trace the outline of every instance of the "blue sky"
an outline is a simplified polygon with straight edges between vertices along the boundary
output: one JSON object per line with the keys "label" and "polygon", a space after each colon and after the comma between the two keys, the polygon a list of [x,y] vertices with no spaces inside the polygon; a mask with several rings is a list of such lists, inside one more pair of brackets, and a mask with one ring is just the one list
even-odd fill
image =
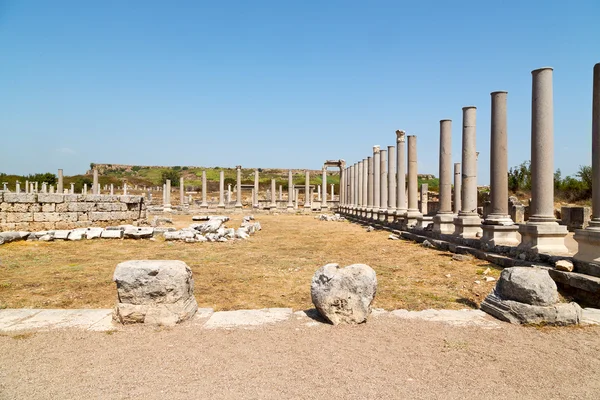
{"label": "blue sky", "polygon": [[92,162],[144,165],[197,165],[319,169],[324,160],[342,158],[351,164],[369,155],[373,145],[394,145],[396,128],[418,136],[419,172],[438,174],[439,119],[453,119],[453,159],[460,162],[462,106],[477,105],[477,135],[479,184],[489,183],[490,91],[508,90],[509,166],[516,165],[530,158],[531,70],[546,66],[554,67],[555,165],[566,175],[575,173],[580,165],[591,164],[591,100],[593,64],[600,62],[600,1],[422,1],[238,1],[51,1],[0,1],[0,172],[15,173],[53,172],[62,167],[67,174],[83,173]]}

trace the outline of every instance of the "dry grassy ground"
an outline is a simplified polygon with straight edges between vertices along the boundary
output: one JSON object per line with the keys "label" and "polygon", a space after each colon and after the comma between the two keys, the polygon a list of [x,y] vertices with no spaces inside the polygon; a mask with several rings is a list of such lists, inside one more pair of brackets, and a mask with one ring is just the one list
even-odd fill
{"label": "dry grassy ground", "polygon": [[[476,307],[494,286],[493,282],[485,283],[481,272],[491,266],[491,276],[499,277],[499,268],[476,259],[471,261],[453,261],[450,253],[425,248],[412,242],[387,240],[389,233],[382,231],[366,232],[362,226],[345,222],[322,222],[308,215],[256,215],[264,229],[245,241],[189,244],[185,243],[143,240],[97,240],[74,242],[18,242],[0,246],[0,308],[109,308],[114,304],[116,292],[112,277],[115,266],[122,261],[134,259],[176,259],[185,261],[194,271],[196,299],[201,307],[212,307],[217,310],[246,309],[273,307],[311,308],[310,283],[315,270],[326,263],[335,262],[343,266],[355,263],[366,263],[377,271],[378,290],[374,306],[386,309],[406,308],[412,310],[431,308],[455,308]],[[191,216],[177,216],[176,226],[185,226],[191,223]],[[226,224],[231,227],[238,227],[241,220],[240,214]]]}

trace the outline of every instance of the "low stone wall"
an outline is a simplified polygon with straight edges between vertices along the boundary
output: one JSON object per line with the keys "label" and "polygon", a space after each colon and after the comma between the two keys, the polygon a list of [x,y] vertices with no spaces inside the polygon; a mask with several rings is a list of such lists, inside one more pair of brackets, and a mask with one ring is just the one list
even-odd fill
{"label": "low stone wall", "polygon": [[70,229],[82,227],[111,225],[137,222],[146,219],[146,206],[143,196],[125,195],[93,195],[71,194],[20,193],[0,192],[0,231],[24,231],[62,229]]}

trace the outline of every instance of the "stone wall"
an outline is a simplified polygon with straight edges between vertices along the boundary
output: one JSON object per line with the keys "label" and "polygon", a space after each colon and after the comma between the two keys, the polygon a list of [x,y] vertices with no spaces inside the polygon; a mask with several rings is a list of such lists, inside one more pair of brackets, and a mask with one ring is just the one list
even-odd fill
{"label": "stone wall", "polygon": [[19,193],[0,192],[0,231],[24,230],[29,231],[36,230],[69,229],[81,227],[114,225],[137,222],[146,219],[146,206],[143,196],[123,195],[93,195],[71,194]]}

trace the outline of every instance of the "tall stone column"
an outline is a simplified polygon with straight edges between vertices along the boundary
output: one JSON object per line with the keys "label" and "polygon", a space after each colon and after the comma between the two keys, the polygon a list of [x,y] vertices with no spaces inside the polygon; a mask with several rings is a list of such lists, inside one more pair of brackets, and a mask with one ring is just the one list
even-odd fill
{"label": "tall stone column", "polygon": [[294,209],[293,196],[294,185],[293,184],[293,179],[292,170],[288,170],[288,197],[287,210],[289,211]]}
{"label": "tall stone column", "polygon": [[310,209],[311,207],[311,198],[309,194],[310,192],[310,171],[306,169],[305,174],[305,199],[304,208],[306,208]]}
{"label": "tall stone column", "polygon": [[396,178],[396,210],[395,214],[396,218],[396,222],[405,223],[403,222],[407,211],[406,196],[406,153],[405,146],[406,136],[405,132],[401,130],[396,130],[396,153],[397,151],[396,162],[397,167],[396,170],[397,173]]}
{"label": "tall stone column", "polygon": [[273,179],[271,181],[271,198],[270,209],[275,210],[277,209],[276,192],[276,181],[277,180]]}
{"label": "tall stone column", "polygon": [[358,199],[357,206],[358,210],[362,210],[364,206],[364,201],[363,196],[364,194],[362,189],[364,184],[364,163],[363,161],[359,161],[357,165],[358,165]]}
{"label": "tall stone column", "polygon": [[236,184],[237,188],[236,193],[236,200],[235,207],[236,209],[240,209],[243,207],[242,202],[242,184],[241,171],[242,167],[240,165],[236,166]]}
{"label": "tall stone column", "polygon": [[279,185],[279,201],[283,201],[283,194],[282,185]]}
{"label": "tall stone column", "polygon": [[92,194],[96,195],[99,194],[99,189],[98,191],[99,186],[98,179],[98,171],[97,169],[93,169],[93,181]]}
{"label": "tall stone column", "polygon": [[325,210],[328,208],[327,201],[327,170],[325,166],[324,165],[322,172],[322,192],[321,209]]}
{"label": "tall stone column", "polygon": [[[593,73],[592,125],[592,216],[588,228],[575,231],[574,239],[578,242],[578,250],[573,259],[586,263],[600,264],[600,62],[594,66]],[[599,276],[597,267],[594,275]]]}
{"label": "tall stone column", "polygon": [[[168,212],[172,211],[171,198],[171,181],[170,179],[166,179],[164,187],[164,203],[163,210],[164,212]],[[128,184],[124,183],[123,188],[124,193],[127,189],[126,190],[127,185]]]}
{"label": "tall stone column", "polygon": [[388,148],[388,174],[387,172],[388,180],[388,201],[387,206],[388,214],[391,215],[395,214],[396,208],[396,169],[396,155],[395,146],[390,145]]}
{"label": "tall stone column", "polygon": [[380,150],[380,192],[379,215],[379,220],[384,222],[387,221],[387,211],[388,193],[388,189],[387,162],[388,164],[387,155],[387,150]]}
{"label": "tall stone column", "polygon": [[531,144],[532,202],[530,208],[530,217],[526,224],[520,224],[521,243],[519,249],[531,254],[543,253],[554,254],[568,254],[565,244],[565,237],[567,233],[567,227],[557,223],[554,214],[554,180],[553,159],[554,155],[553,136],[553,103],[552,68],[543,68],[532,71],[532,107]]}
{"label": "tall stone column", "polygon": [[461,196],[462,188],[462,180],[461,163],[454,163],[454,181],[453,204],[453,213],[456,214],[459,212],[462,206]]}
{"label": "tall stone column", "polygon": [[373,183],[374,168],[373,157],[367,157],[367,191],[368,189],[367,198],[367,212],[366,217],[370,217],[372,215],[374,200],[374,181]]}
{"label": "tall stone column", "polygon": [[380,206],[381,192],[381,161],[380,146],[376,145],[377,146],[373,146],[373,213],[372,218],[377,220],[377,215],[379,211]]}
{"label": "tall stone column", "polygon": [[355,175],[354,173],[355,167],[354,165],[350,165],[348,175],[349,173],[349,204],[350,212],[353,214],[356,206],[355,199],[355,191],[354,193],[355,187]]}
{"label": "tall stone column", "polygon": [[440,120],[440,136],[439,159],[439,209],[433,219],[433,232],[441,234],[452,234],[455,229],[453,221],[456,216],[453,212],[452,207],[452,138],[451,140],[452,120]]}
{"label": "tall stone column", "polygon": [[477,212],[477,162],[476,139],[476,107],[473,106],[463,107],[462,149],[462,207],[454,221],[455,229],[454,234],[462,238],[477,238],[481,233],[481,219]]}
{"label": "tall stone column", "polygon": [[420,212],[425,216],[428,212],[428,185],[427,183],[423,183],[422,185],[421,183],[420,198]]}
{"label": "tall stone column", "polygon": [[517,228],[508,213],[508,167],[507,144],[507,92],[500,91],[491,93],[491,134],[490,183],[491,213],[487,215],[482,225],[483,233],[481,241],[484,248],[489,249],[499,245],[506,246],[515,246],[519,244],[517,236]]}
{"label": "tall stone column", "polygon": [[185,202],[185,195],[184,178],[182,177],[180,177],[180,181],[179,185],[180,191],[180,205],[183,206]]}
{"label": "tall stone column", "polygon": [[254,190],[252,198],[253,198],[253,208],[259,208],[259,173],[258,169],[255,169],[254,174]]}
{"label": "tall stone column", "polygon": [[58,176],[57,193],[63,194],[64,192],[64,182],[63,169],[58,169]]}
{"label": "tall stone column", "polygon": [[354,186],[353,190],[354,200],[354,214],[358,214],[359,202],[359,166],[356,162],[353,166],[353,178]]}
{"label": "tall stone column", "polygon": [[207,197],[207,183],[206,172],[204,169],[202,172],[202,201],[200,207],[203,208],[208,208]]}
{"label": "tall stone column", "polygon": [[223,209],[225,208],[225,192],[224,172],[222,169],[220,172],[219,193],[219,202],[216,208]]}
{"label": "tall stone column", "polygon": [[404,221],[404,228],[411,228],[415,227],[418,221],[418,218],[422,218],[422,214],[418,208],[418,175],[417,152],[417,137],[409,134],[408,139],[408,207]]}

